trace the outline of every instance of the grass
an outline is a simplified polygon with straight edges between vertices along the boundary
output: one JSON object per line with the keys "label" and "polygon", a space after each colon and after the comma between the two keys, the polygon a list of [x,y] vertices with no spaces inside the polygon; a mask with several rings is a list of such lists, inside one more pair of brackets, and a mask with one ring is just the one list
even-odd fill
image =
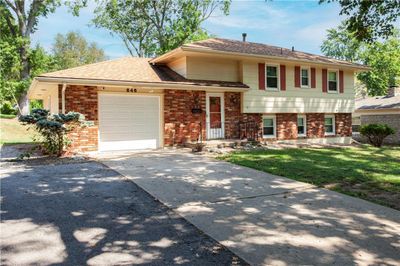
{"label": "grass", "polygon": [[230,154],[219,158],[236,164],[260,170],[266,172],[319,186],[384,205],[400,210],[400,147],[390,147],[376,148],[366,145],[358,147],[334,148],[296,148],[275,150],[241,151]]}
{"label": "grass", "polygon": [[33,138],[33,131],[27,131],[28,126],[24,126],[19,123],[17,119],[8,119],[0,118],[0,144],[9,144],[28,143],[32,143],[33,141],[32,136]]}
{"label": "grass", "polygon": [[3,119],[12,119],[16,118],[16,115],[8,114],[0,114],[0,118]]}

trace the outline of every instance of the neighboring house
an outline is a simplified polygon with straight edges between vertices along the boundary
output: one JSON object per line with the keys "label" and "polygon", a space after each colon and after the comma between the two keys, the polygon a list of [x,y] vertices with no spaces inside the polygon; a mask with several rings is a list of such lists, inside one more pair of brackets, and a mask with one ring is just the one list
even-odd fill
{"label": "neighboring house", "polygon": [[268,45],[241,41],[214,38],[184,45],[156,58],[141,58],[127,57],[44,74],[35,78],[28,93],[30,99],[43,99],[45,107],[54,112],[78,111],[95,124],[71,135],[73,142],[72,149],[81,151],[155,148],[209,139],[256,139],[264,141],[279,141],[325,143],[349,143],[351,139],[351,114],[354,110],[354,72],[365,71],[368,67],[326,57]]}
{"label": "neighboring house", "polygon": [[396,133],[386,138],[384,142],[390,144],[400,144],[400,87],[392,87],[388,89],[388,93],[386,96],[368,97],[364,98],[356,99],[356,108],[353,114],[353,120],[354,138],[358,140],[362,140],[362,137],[358,135],[358,130],[359,126],[369,124],[387,124],[395,129]]}

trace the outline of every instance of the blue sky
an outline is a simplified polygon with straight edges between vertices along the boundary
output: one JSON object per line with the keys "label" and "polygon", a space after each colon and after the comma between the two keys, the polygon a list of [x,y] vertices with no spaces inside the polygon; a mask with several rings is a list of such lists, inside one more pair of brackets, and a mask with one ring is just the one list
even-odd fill
{"label": "blue sky", "polygon": [[[338,26],[344,18],[338,15],[340,10],[339,5],[335,3],[319,5],[317,1],[281,1],[277,0],[271,1],[238,1],[234,0],[231,5],[230,15],[226,16],[216,13],[204,23],[202,27],[220,38],[241,39],[242,32],[246,32],[248,41],[265,43],[289,48],[294,46],[297,50],[320,54],[320,46],[326,35],[326,29]],[[80,32],[91,42],[96,42],[106,53],[110,59],[120,57],[129,54],[123,43],[117,36],[113,36],[106,30],[96,28],[90,24],[93,17],[93,5],[89,5],[89,7],[82,9],[79,17],[72,16],[65,7],[59,8],[54,14],[50,14],[47,18],[42,18],[39,22],[38,29],[33,36],[33,43],[39,43],[50,51],[56,33],[64,34],[71,30]]]}

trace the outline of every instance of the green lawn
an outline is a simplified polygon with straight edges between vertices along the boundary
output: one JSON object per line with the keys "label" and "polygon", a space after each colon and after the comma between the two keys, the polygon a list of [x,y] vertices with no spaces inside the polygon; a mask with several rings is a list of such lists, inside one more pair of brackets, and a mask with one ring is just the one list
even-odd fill
{"label": "green lawn", "polygon": [[20,124],[16,118],[14,119],[8,119],[0,118],[0,144],[8,144],[25,143],[29,143],[33,142],[33,132],[32,130],[28,131],[27,130],[27,126],[24,126]]}
{"label": "green lawn", "polygon": [[388,206],[400,210],[400,147],[394,147],[374,148],[367,145],[358,147],[334,148],[296,148],[276,150],[248,151],[240,151],[221,157],[221,159],[240,165],[249,167],[270,173],[313,184],[350,195],[358,197]]}

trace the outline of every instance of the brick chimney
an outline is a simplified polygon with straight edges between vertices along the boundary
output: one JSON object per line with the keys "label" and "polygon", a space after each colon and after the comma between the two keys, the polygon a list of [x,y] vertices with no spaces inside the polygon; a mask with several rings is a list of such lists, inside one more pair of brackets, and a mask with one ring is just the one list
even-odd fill
{"label": "brick chimney", "polygon": [[400,87],[396,87],[392,86],[394,87],[389,87],[387,94],[388,97],[400,96]]}

